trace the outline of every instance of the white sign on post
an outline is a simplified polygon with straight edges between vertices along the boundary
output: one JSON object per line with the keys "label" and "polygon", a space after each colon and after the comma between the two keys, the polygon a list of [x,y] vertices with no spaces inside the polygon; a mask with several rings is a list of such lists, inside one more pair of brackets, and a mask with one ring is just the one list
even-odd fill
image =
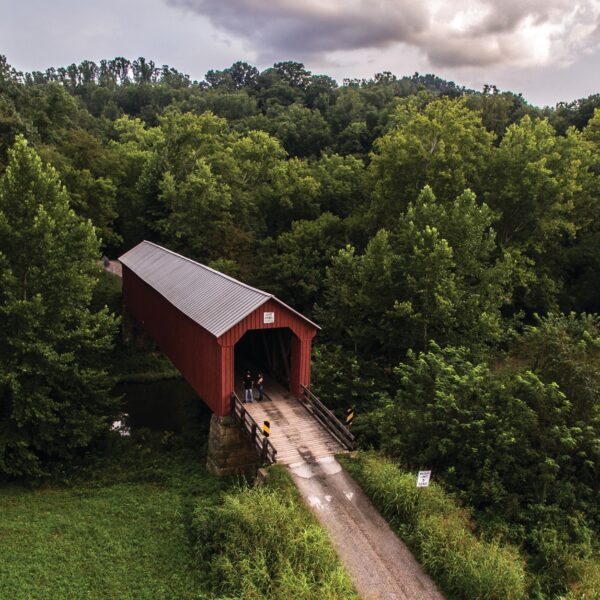
{"label": "white sign on post", "polygon": [[427,470],[429,471],[419,471],[418,473],[416,486],[419,488],[420,487],[428,487],[429,485],[431,474],[431,470]]}
{"label": "white sign on post", "polygon": [[274,312],[264,312],[263,315],[263,320],[264,324],[268,324],[276,322],[275,321],[275,316]]}

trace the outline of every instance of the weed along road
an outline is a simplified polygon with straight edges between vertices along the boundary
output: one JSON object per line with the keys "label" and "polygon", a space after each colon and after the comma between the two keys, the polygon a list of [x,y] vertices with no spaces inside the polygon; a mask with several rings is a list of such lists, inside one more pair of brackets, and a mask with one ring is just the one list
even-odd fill
{"label": "weed along road", "polygon": [[360,488],[331,455],[310,462],[302,461],[288,466],[300,492],[323,526],[328,530],[338,554],[348,571],[360,596],[365,600],[444,600],[442,595],[402,541],[397,537]]}

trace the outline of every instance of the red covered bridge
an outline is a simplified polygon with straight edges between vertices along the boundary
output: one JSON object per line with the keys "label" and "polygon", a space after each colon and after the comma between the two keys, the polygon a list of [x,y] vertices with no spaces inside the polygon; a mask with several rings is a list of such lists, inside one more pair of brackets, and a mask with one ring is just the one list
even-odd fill
{"label": "red covered bridge", "polygon": [[[123,266],[123,294],[125,307],[170,359],[197,393],[216,415],[223,416],[230,413],[230,398],[234,388],[234,375],[236,364],[236,345],[247,333],[256,331],[271,332],[277,331],[277,335],[250,340],[246,345],[260,348],[260,354],[271,360],[289,351],[289,365],[279,366],[289,374],[289,390],[299,398],[302,392],[301,385],[310,386],[311,349],[312,339],[320,327],[272,295],[242,283],[228,276],[148,241],[144,241],[119,258]],[[238,370],[245,367],[238,358]]]}
{"label": "red covered bridge", "polygon": [[[223,445],[217,438],[225,439],[223,420],[232,413],[232,396],[240,382],[242,372],[248,369],[269,374],[268,399],[281,401],[271,402],[267,409],[253,405],[239,406],[237,416],[251,433],[253,442],[265,443],[257,432],[257,423],[267,418],[276,424],[278,419],[288,430],[285,438],[280,431],[275,431],[268,444],[273,450],[270,460],[274,460],[275,452],[272,442],[278,440],[278,459],[290,462],[303,455],[299,443],[313,445],[308,451],[322,455],[338,451],[354,439],[308,389],[310,385],[312,339],[320,327],[272,295],[148,241],[144,241],[119,258],[123,266],[123,295],[125,308],[168,357],[214,414],[211,428],[214,455]],[[304,443],[297,432],[312,431],[316,427],[316,432]],[[227,472],[222,459],[215,471]],[[209,438],[209,465],[211,461],[211,442]]]}

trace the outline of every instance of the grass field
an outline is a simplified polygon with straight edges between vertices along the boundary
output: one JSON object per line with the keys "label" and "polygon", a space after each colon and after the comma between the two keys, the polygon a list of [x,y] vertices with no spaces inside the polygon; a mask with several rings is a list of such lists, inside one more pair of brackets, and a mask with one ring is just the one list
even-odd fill
{"label": "grass field", "polygon": [[218,501],[220,490],[227,484],[210,476],[203,468],[203,460],[186,451],[165,451],[124,439],[112,458],[89,467],[76,481],[30,489],[13,485],[0,487],[0,598],[45,600],[111,598],[125,599],[202,598],[201,573],[192,567],[190,548],[185,525],[186,504],[201,497],[209,503]]}

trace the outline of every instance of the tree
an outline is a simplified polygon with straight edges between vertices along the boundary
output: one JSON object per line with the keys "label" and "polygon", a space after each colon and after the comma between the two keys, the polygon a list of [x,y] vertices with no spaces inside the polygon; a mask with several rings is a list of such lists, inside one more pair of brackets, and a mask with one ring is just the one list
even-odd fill
{"label": "tree", "polygon": [[67,460],[105,429],[116,406],[110,396],[111,382],[101,364],[106,352],[111,350],[117,320],[105,309],[94,314],[89,308],[95,277],[99,247],[93,226],[76,215],[69,206],[69,199],[54,170],[43,166],[38,156],[20,136],[9,154],[9,164],[0,182],[0,435],[0,474],[13,477],[42,475],[53,462]]}
{"label": "tree", "polygon": [[383,226],[392,217],[397,217],[418,194],[425,185],[429,185],[440,200],[451,200],[468,187],[478,194],[482,189],[484,170],[490,158],[494,136],[484,128],[479,114],[468,109],[463,99],[456,100],[442,99],[432,100],[426,95],[419,95],[402,102],[394,113],[392,129],[376,141],[370,167],[374,190],[371,212],[376,225]]}
{"label": "tree", "polygon": [[[531,531],[553,526],[566,544],[576,535],[577,519],[582,518],[592,529],[598,518],[597,499],[598,489],[598,420],[594,423],[596,439],[589,444],[589,435],[573,418],[573,404],[556,382],[545,383],[534,371],[525,368],[496,373],[484,363],[472,362],[468,348],[442,347],[432,343],[427,351],[418,354],[410,352],[405,362],[398,366],[399,392],[378,415],[378,428],[385,450],[413,466],[428,465],[451,486],[463,492],[471,505],[491,516],[501,513],[507,521],[520,524]],[[585,466],[580,456],[582,449],[591,453]],[[560,517],[570,511],[572,521]],[[533,546],[535,536],[528,538]]]}
{"label": "tree", "polygon": [[598,282],[600,278],[600,254],[598,250],[600,244],[600,109],[596,109],[595,113],[583,132],[583,139],[590,147],[592,162],[590,169],[595,175],[591,180],[594,187],[588,197],[589,202],[584,204],[578,217],[581,226],[574,240],[564,249],[564,273],[565,285],[560,304],[567,310],[571,310],[600,313],[600,298],[597,292]]}
{"label": "tree", "polygon": [[363,254],[357,254],[356,249],[350,245],[339,251],[326,271],[322,304],[318,305],[315,312],[317,320],[325,325],[323,333],[327,341],[342,345],[347,350],[367,361],[379,361],[382,367],[392,364],[390,339],[401,334],[396,323],[392,323],[389,312],[394,303],[396,289],[392,269],[395,258],[391,245],[389,232],[381,229],[369,242]]}
{"label": "tree", "polygon": [[425,349],[431,339],[444,344],[464,344],[476,349],[483,349],[501,340],[508,325],[502,319],[501,308],[510,304],[519,262],[518,254],[500,251],[492,226],[494,215],[490,208],[477,202],[473,193],[467,190],[452,202],[439,202],[427,186],[399,219],[390,221],[389,228],[380,230],[369,242],[363,255],[357,255],[353,247],[339,253],[326,273],[324,297],[317,316],[326,326],[326,334],[337,343],[345,343],[363,356],[389,366],[403,359],[409,348]]}
{"label": "tree", "polygon": [[534,120],[526,115],[517,123],[509,127],[500,145],[492,155],[486,180],[484,200],[501,215],[497,225],[499,240],[502,246],[516,248],[530,259],[532,267],[529,274],[530,282],[522,294],[525,305],[534,310],[546,310],[556,305],[557,295],[564,277],[563,256],[565,247],[573,243],[580,231],[594,219],[593,210],[598,184],[592,170],[593,161],[591,148],[577,131],[571,128],[564,137],[558,137],[547,120]]}
{"label": "tree", "polygon": [[396,271],[399,280],[396,310],[405,315],[415,329],[411,347],[426,348],[430,338],[445,343],[464,344],[474,348],[497,343],[502,337],[507,324],[502,322],[501,308],[512,303],[512,292],[519,270],[520,262],[518,254],[499,250],[493,225],[497,217],[487,205],[478,203],[473,191],[466,190],[451,202],[440,202],[429,187],[425,187],[415,202],[411,203],[394,231],[393,246],[398,257]]}
{"label": "tree", "polygon": [[487,202],[502,213],[498,228],[500,238],[503,244],[509,243],[519,245],[522,249],[543,252],[545,246],[563,232],[574,233],[575,229],[571,214],[584,177],[586,165],[582,155],[585,150],[575,133],[566,138],[558,138],[547,120],[532,120],[528,115],[516,124],[509,127],[490,164],[485,196]]}
{"label": "tree", "polygon": [[331,141],[329,126],[318,110],[307,108],[297,103],[284,107],[276,107],[267,114],[268,119],[264,121],[267,131],[279,139],[286,150],[290,155],[300,157],[319,156],[321,152]]}
{"label": "tree", "polygon": [[199,115],[170,110],[160,119],[159,126],[146,131],[138,122],[127,135],[127,146],[139,144],[145,148],[151,146],[136,186],[139,210],[135,211],[144,224],[148,236],[202,261],[229,259],[247,267],[253,257],[249,251],[256,239],[270,234],[274,237],[287,229],[294,220],[317,218],[319,211],[317,199],[318,186],[306,164],[296,159],[285,160],[286,154],[277,140],[262,131],[252,131],[246,134],[230,130],[225,120],[210,113]]}
{"label": "tree", "polygon": [[319,200],[322,211],[330,212],[343,218],[347,217],[363,208],[368,197],[367,184],[367,178],[363,161],[352,156],[343,156],[336,154],[324,154],[321,159],[312,163],[312,172],[319,185]]}
{"label": "tree", "polygon": [[293,61],[285,61],[283,62],[275,63],[273,67],[275,71],[279,74],[282,80],[288,82],[292,87],[305,88],[310,80],[311,73],[305,69],[304,65],[301,63]]}
{"label": "tree", "polygon": [[312,310],[314,303],[320,299],[326,267],[330,264],[333,257],[343,245],[345,230],[340,218],[329,213],[323,213],[314,221],[296,221],[292,223],[291,231],[283,233],[275,239],[268,239],[263,245],[260,255],[262,259],[259,267],[261,284],[299,310],[309,314]]}

